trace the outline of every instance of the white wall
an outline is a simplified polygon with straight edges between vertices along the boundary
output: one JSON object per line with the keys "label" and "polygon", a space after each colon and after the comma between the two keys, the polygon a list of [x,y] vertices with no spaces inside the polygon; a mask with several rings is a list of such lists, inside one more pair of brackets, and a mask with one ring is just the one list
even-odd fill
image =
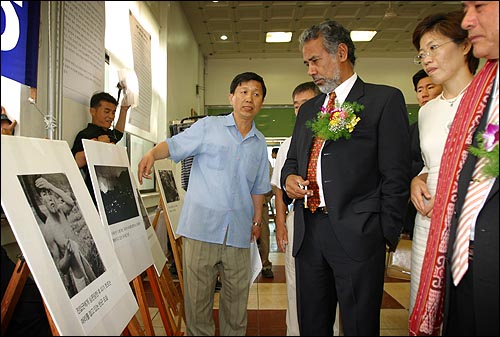
{"label": "white wall", "polygon": [[[266,96],[265,103],[274,105],[291,104],[291,92],[301,82],[310,81],[311,77],[307,75],[307,69],[304,65],[302,59],[282,58],[284,59],[212,59],[207,60],[206,99],[206,105],[228,105],[229,84],[236,74],[247,71],[255,72],[263,77],[268,91]],[[411,59],[377,58],[379,59],[356,59],[355,72],[366,82],[385,84],[397,87],[403,92],[407,104],[418,104],[412,82],[412,75],[419,70],[420,66],[415,65]]]}
{"label": "white wall", "polygon": [[[196,93],[196,86],[204,87],[204,80],[203,76],[204,68],[204,60],[199,50],[198,45],[190,28],[189,24],[181,10],[179,3],[174,1],[164,7],[169,7],[167,22],[168,26],[167,31],[167,72],[168,76],[167,91],[167,114],[168,118],[167,122],[174,120],[179,120],[190,115],[192,109],[203,115],[204,99],[204,90],[199,90],[198,96]],[[159,5],[163,7],[163,2]]]}

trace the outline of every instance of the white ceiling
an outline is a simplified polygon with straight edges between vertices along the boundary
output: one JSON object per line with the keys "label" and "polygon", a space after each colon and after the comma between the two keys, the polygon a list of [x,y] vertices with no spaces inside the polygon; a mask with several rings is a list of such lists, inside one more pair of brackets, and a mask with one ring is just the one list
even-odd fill
{"label": "white ceiling", "polygon": [[[298,45],[298,37],[304,29],[328,19],[334,19],[350,30],[378,30],[377,34],[371,42],[355,42],[357,57],[377,57],[412,58],[416,53],[411,41],[413,31],[418,22],[430,14],[462,9],[461,1],[259,1],[181,1],[180,5],[199,45],[203,54],[210,59],[239,58],[277,58],[302,57]],[[265,36],[267,31],[291,31],[293,34],[291,43],[265,43]],[[390,6],[398,15],[393,18],[384,18],[385,13]],[[230,37],[225,41],[218,39],[222,33]]]}

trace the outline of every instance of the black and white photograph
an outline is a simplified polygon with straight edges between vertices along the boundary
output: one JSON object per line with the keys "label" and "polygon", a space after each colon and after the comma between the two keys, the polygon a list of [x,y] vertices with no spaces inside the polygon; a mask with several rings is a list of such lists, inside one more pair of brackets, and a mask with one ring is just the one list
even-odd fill
{"label": "black and white photograph", "polygon": [[166,202],[169,203],[177,201],[181,200],[180,199],[173,173],[171,170],[158,170],[160,177],[161,183],[163,187],[163,190],[165,194]]}
{"label": "black and white photograph", "polygon": [[71,298],[86,287],[105,271],[103,263],[92,236],[79,208],[78,204],[73,195],[73,191],[65,174],[61,173],[48,174],[20,175],[18,177],[46,243],[69,297]]}
{"label": "black and white photograph", "polygon": [[130,179],[130,175],[127,167],[108,166],[100,165],[94,165],[98,183],[99,189],[103,203],[108,224],[111,225],[139,216],[139,213]]}

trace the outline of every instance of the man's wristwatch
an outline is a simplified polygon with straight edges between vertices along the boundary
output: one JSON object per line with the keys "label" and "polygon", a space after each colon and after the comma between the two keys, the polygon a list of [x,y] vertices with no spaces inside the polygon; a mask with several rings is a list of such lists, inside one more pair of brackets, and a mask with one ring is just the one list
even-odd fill
{"label": "man's wristwatch", "polygon": [[252,225],[254,226],[261,227],[261,223],[254,221]]}

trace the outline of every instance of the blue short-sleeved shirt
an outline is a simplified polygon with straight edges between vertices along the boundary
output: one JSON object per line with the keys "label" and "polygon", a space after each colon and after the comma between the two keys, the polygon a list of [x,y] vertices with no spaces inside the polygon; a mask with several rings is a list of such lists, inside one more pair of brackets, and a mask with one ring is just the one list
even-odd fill
{"label": "blue short-sleeved shirt", "polygon": [[244,139],[236,126],[233,114],[225,116],[209,116],[197,121],[188,129],[166,140],[169,147],[170,157],[175,163],[193,155],[193,158],[188,188],[185,198],[177,230],[178,235],[205,242],[222,244],[227,230],[227,245],[242,248],[249,248],[250,244],[253,213],[252,194],[264,194],[270,190],[269,164],[265,137],[254,125]]}

